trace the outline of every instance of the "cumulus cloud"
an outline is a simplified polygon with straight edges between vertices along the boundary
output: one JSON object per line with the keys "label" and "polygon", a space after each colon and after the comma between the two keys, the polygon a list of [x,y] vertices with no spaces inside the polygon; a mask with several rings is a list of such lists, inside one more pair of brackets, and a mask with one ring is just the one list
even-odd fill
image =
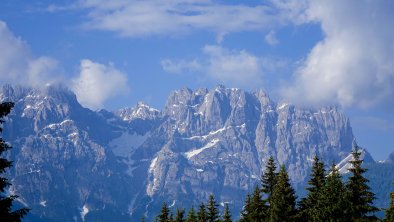
{"label": "cumulus cloud", "polygon": [[262,83],[262,70],[261,63],[259,58],[243,50],[241,51],[231,50],[215,45],[207,45],[203,48],[203,52],[207,55],[209,59],[206,72],[210,76],[221,81],[232,84],[236,83],[242,86],[244,86],[252,83],[256,86]]}
{"label": "cumulus cloud", "polygon": [[278,58],[260,57],[252,54],[244,50],[231,50],[218,45],[205,45],[202,49],[203,57],[199,59],[187,60],[181,60],[163,59],[161,63],[163,70],[169,73],[179,74],[194,73],[205,76],[216,81],[226,84],[242,87],[262,87],[264,75],[270,74],[287,65],[285,60]]}
{"label": "cumulus cloud", "polygon": [[265,36],[265,40],[269,45],[273,46],[278,44],[279,42],[279,41],[276,36],[275,31],[272,31],[272,30]]}
{"label": "cumulus cloud", "polygon": [[128,92],[127,79],[126,75],[120,71],[116,69],[113,65],[106,65],[94,62],[90,60],[86,59],[80,62],[80,75],[71,80],[71,87],[76,94],[79,102],[85,106],[92,109],[96,109],[104,107],[104,102],[110,98],[117,95]]}
{"label": "cumulus cloud", "polygon": [[0,20],[0,84],[17,84],[35,87],[44,87],[49,84],[53,84],[62,83],[71,87],[77,95],[79,101],[84,105],[92,109],[102,108],[105,101],[121,93],[127,92],[127,80],[125,74],[121,72],[111,65],[105,65],[87,60],[82,60],[80,66],[80,72],[78,76],[69,81],[64,81],[65,79],[61,72],[57,60],[46,56],[35,56],[31,53],[28,45],[21,38],[17,37],[10,31],[5,23]]}
{"label": "cumulus cloud", "polygon": [[310,1],[296,20],[304,22],[312,22],[320,24],[325,38],[316,44],[306,58],[303,64],[296,72],[294,83],[283,91],[285,96],[292,100],[310,104],[317,104],[336,103],[347,106],[369,107],[379,105],[394,107],[394,65],[393,61],[394,51],[394,31],[393,27],[394,15],[394,1],[377,1],[358,0],[348,1],[335,0],[331,1]]}
{"label": "cumulus cloud", "polygon": [[57,60],[44,56],[36,57],[31,54],[28,45],[20,38],[15,36],[8,28],[5,22],[0,21],[0,47],[1,51],[0,56],[0,83],[20,84],[37,87],[46,86],[44,85],[56,82],[60,77],[55,74],[58,70]]}
{"label": "cumulus cloud", "polygon": [[198,71],[203,69],[202,64],[196,59],[189,61],[182,60],[178,61],[174,61],[170,59],[162,59],[160,63],[164,71],[170,73],[177,74],[181,74],[185,72],[191,72]]}
{"label": "cumulus cloud", "polygon": [[84,0],[78,2],[77,7],[89,10],[88,21],[82,26],[88,29],[93,29],[111,31],[118,33],[123,36],[134,37],[156,35],[176,35],[198,29],[216,32],[218,41],[222,40],[225,34],[233,32],[256,30],[272,26],[277,20],[274,16],[270,7],[262,5],[251,6],[239,4],[225,4],[209,0],[180,0],[166,1],[156,0],[142,1],[134,0],[130,1],[116,0],[110,1]]}

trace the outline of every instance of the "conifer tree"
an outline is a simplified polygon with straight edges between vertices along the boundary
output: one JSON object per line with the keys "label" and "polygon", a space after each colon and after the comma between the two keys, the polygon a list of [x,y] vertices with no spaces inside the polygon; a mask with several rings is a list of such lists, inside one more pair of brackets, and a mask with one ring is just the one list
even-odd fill
{"label": "conifer tree", "polygon": [[241,215],[241,221],[256,221],[254,222],[262,221],[267,217],[264,203],[260,195],[261,190],[257,185],[254,190],[252,195],[248,195],[245,204],[243,213]]}
{"label": "conifer tree", "polygon": [[277,182],[274,188],[273,193],[271,199],[271,203],[270,222],[281,222],[294,221],[296,213],[295,203],[296,199],[295,192],[290,183],[288,175],[285,169],[284,165],[282,165],[277,178]]}
{"label": "conifer tree", "polygon": [[[14,195],[8,196],[4,194],[5,190],[10,184],[7,178],[0,176],[0,217],[1,221],[14,222],[18,222],[28,213],[29,209],[23,208],[18,210],[12,211],[12,203],[18,196]],[[12,167],[12,162],[6,159],[1,157],[3,153],[12,147],[6,143],[2,138],[0,138],[0,175],[4,174],[7,168]],[[0,134],[3,130],[2,125],[4,122],[4,117],[9,114],[14,104],[9,102],[5,102],[0,104]]]}
{"label": "conifer tree", "polygon": [[374,214],[379,209],[373,206],[374,194],[370,191],[370,187],[366,184],[370,181],[363,176],[363,175],[367,170],[361,166],[363,161],[360,159],[361,153],[357,146],[352,152],[353,159],[349,161],[353,166],[348,170],[351,172],[351,175],[346,186],[347,188],[347,197],[349,201],[350,205],[350,217],[352,221],[367,220],[378,220]]}
{"label": "conifer tree", "polygon": [[322,193],[326,178],[325,179],[325,174],[324,163],[315,155],[314,162],[312,168],[311,176],[308,182],[309,187],[305,188],[308,192],[307,196],[301,200],[300,204],[300,211],[298,217],[300,217],[304,220],[314,222],[318,222],[323,221],[323,217],[321,209],[324,207],[322,203],[323,193]]}
{"label": "conifer tree", "polygon": [[[390,205],[388,209],[386,210],[385,215],[385,220],[383,221],[389,222],[393,222],[394,220],[394,192],[390,193]],[[394,183],[393,184],[394,186]]]}
{"label": "conifer tree", "polygon": [[207,205],[207,218],[206,218],[208,222],[215,222],[219,221],[220,216],[219,213],[218,209],[218,205],[215,200],[213,195],[211,194],[209,197],[209,199]]}
{"label": "conifer tree", "polygon": [[199,207],[199,211],[197,213],[197,218],[198,222],[206,222],[207,218],[207,214],[206,209],[204,203],[201,203]]}
{"label": "conifer tree", "polygon": [[173,215],[172,211],[171,213],[170,211],[169,222],[174,222]]}
{"label": "conifer tree", "polygon": [[185,210],[184,209],[180,209],[178,207],[176,211],[175,222],[182,222],[186,221],[184,219],[184,214]]}
{"label": "conifer tree", "polygon": [[231,211],[230,213],[228,205],[226,202],[224,210],[223,218],[222,222],[232,222],[231,215]]}
{"label": "conifer tree", "polygon": [[276,183],[276,179],[277,175],[276,170],[276,166],[272,155],[270,157],[267,163],[265,170],[262,175],[261,179],[262,189],[262,193],[266,195],[267,201],[269,205],[270,203],[270,199],[272,195],[274,187],[274,186]]}
{"label": "conifer tree", "polygon": [[195,213],[194,207],[192,205],[191,209],[190,209],[186,219],[186,222],[197,222],[197,217]]}
{"label": "conifer tree", "polygon": [[241,217],[240,222],[247,222],[251,221],[251,216],[253,211],[252,204],[252,196],[248,193],[245,200],[245,203],[241,212]]}
{"label": "conifer tree", "polygon": [[170,221],[169,216],[169,208],[168,208],[166,203],[164,202],[161,209],[161,213],[158,216],[159,222],[168,222]]}
{"label": "conifer tree", "polygon": [[325,184],[323,188],[322,206],[321,211],[322,217],[322,221],[333,222],[344,222],[349,220],[347,216],[347,209],[349,205],[346,199],[346,190],[345,186],[342,181],[342,178],[339,172],[334,163],[333,163],[331,168],[331,172],[327,175]]}

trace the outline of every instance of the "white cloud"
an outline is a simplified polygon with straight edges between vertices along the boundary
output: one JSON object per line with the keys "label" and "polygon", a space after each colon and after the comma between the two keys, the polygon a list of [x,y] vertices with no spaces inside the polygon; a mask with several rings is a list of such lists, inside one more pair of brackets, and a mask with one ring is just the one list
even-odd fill
{"label": "white cloud", "polygon": [[201,70],[203,69],[201,63],[196,59],[195,59],[191,61],[179,60],[181,61],[173,61],[169,59],[164,59],[160,62],[164,71],[175,74],[181,74],[185,72],[190,72],[190,71],[194,72],[195,71]]}
{"label": "white cloud", "polygon": [[170,1],[154,0],[140,1],[134,0],[130,1],[118,0],[109,1],[89,0],[84,0],[78,2],[77,7],[89,10],[88,20],[83,26],[88,29],[93,29],[111,31],[118,33],[123,36],[132,37],[155,35],[176,35],[194,30],[208,30],[216,33],[218,41],[222,40],[225,34],[233,32],[256,30],[273,26],[277,21],[274,16],[270,7],[262,5],[250,6],[240,4],[236,5],[223,4],[208,0],[174,0]]}
{"label": "white cloud", "polygon": [[60,77],[54,74],[58,71],[57,61],[51,58],[43,56],[41,57],[35,57],[31,54],[28,46],[21,38],[14,36],[12,32],[8,28],[5,22],[0,21],[0,47],[1,51],[0,56],[0,83],[19,84],[37,87],[45,86],[47,84],[56,82]]}
{"label": "white cloud", "polygon": [[272,31],[272,30],[265,36],[265,40],[269,45],[274,46],[278,44],[279,42],[279,41],[276,36],[275,31]]}
{"label": "white cloud", "polygon": [[338,103],[345,106],[369,107],[378,105],[394,107],[394,65],[393,61],[394,51],[394,31],[393,27],[394,15],[394,3],[390,1],[379,1],[355,0],[351,1],[334,0],[330,1],[310,1],[302,13],[299,13],[298,21],[319,23],[324,33],[324,39],[315,45],[296,74],[294,83],[284,90],[284,95],[293,100],[309,104],[315,104]]}
{"label": "white cloud", "polygon": [[207,55],[209,59],[206,72],[210,76],[225,83],[233,84],[236,83],[237,85],[244,86],[251,84],[257,86],[262,84],[262,73],[263,73],[261,65],[260,58],[257,57],[243,50],[241,51],[231,51],[225,48],[215,45],[207,45],[203,48],[203,52]]}
{"label": "white cloud", "polygon": [[205,76],[218,82],[239,87],[245,87],[249,88],[262,87],[263,79],[267,74],[271,74],[287,65],[287,62],[281,59],[277,58],[262,57],[256,56],[244,50],[232,50],[216,45],[205,45],[202,49],[204,56],[199,59],[187,60],[177,60],[165,59],[161,61],[161,63],[163,70],[169,73],[179,74],[194,73]]}
{"label": "white cloud", "polygon": [[128,92],[127,79],[126,75],[120,71],[116,69],[113,65],[106,65],[94,62],[90,60],[85,59],[80,61],[80,74],[75,78],[71,80],[71,87],[76,94],[79,102],[85,106],[89,108],[94,109],[102,108],[105,101],[111,98],[120,94]]}
{"label": "white cloud", "polygon": [[36,87],[44,87],[48,84],[62,83],[71,87],[77,95],[79,101],[84,105],[92,109],[102,108],[105,101],[121,93],[127,92],[127,79],[124,73],[121,72],[111,65],[105,65],[93,62],[89,60],[82,60],[80,66],[80,71],[79,75],[70,81],[66,81],[62,74],[59,74],[59,67],[58,63],[55,59],[45,56],[36,57],[31,54],[28,45],[20,38],[14,36],[7,27],[6,23],[0,21],[0,84],[8,83]]}

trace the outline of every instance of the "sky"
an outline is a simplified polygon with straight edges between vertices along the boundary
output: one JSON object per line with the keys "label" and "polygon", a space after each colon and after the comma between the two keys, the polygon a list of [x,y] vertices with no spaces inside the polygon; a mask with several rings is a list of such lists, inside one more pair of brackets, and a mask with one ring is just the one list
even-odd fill
{"label": "sky", "polygon": [[218,84],[250,90],[265,89],[274,100],[295,104],[304,107],[314,107],[337,105],[349,116],[358,144],[368,149],[376,160],[385,160],[394,148],[394,1],[388,0],[251,0],[247,1],[223,0],[116,0],[107,1],[93,0],[36,1],[1,0],[0,5],[0,83],[20,84],[36,87],[60,83],[67,86],[75,92],[80,103],[94,110],[104,108],[110,110],[133,106],[139,101],[144,101],[154,107],[161,109],[171,91],[185,87],[193,89],[202,87],[211,88]]}

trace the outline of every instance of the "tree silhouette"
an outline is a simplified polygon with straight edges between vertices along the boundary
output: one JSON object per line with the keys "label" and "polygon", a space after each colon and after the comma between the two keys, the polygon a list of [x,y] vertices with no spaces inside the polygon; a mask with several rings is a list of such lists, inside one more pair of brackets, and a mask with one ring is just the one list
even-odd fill
{"label": "tree silhouette", "polygon": [[349,161],[353,166],[348,170],[352,173],[347,184],[348,195],[347,199],[349,200],[350,204],[350,217],[352,221],[365,220],[365,219],[372,220],[377,220],[376,216],[372,214],[379,210],[373,204],[373,200],[375,199],[374,194],[370,191],[370,187],[366,184],[370,181],[362,175],[368,170],[361,166],[363,161],[360,157],[361,153],[357,146],[352,152],[353,160]]}
{"label": "tree silhouette", "polygon": [[[25,208],[22,208],[18,210],[12,211],[12,202],[19,196],[15,195],[8,196],[4,194],[5,190],[10,184],[7,178],[0,176],[0,217],[1,221],[14,222],[20,222],[23,217],[28,213],[29,209]],[[4,174],[7,168],[12,167],[12,162],[6,159],[1,157],[3,153],[12,147],[6,143],[1,137],[0,139],[0,175]],[[0,104],[0,132],[4,131],[3,130],[2,125],[5,122],[3,118],[10,113],[11,109],[12,109],[14,104],[9,102],[5,102]]]}

